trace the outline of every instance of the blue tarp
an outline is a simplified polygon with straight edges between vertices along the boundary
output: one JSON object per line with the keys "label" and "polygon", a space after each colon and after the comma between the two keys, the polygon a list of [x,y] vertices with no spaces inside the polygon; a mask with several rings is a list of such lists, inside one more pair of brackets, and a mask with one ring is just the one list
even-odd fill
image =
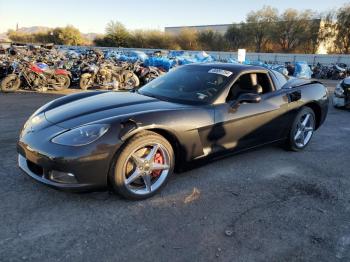
{"label": "blue tarp", "polygon": [[130,58],[131,57],[135,57],[140,61],[144,62],[148,57],[148,56],[145,52],[139,51],[133,51],[129,53]]}
{"label": "blue tarp", "polygon": [[169,57],[172,57],[176,59],[178,65],[183,65],[195,63],[207,63],[215,61],[215,59],[214,58],[203,51],[192,54],[187,53],[182,51],[181,52],[179,51],[177,52],[173,51]]}
{"label": "blue tarp", "polygon": [[303,78],[310,79],[312,74],[312,71],[307,63],[308,62],[296,62],[295,64],[295,68],[294,75],[292,76],[299,78]]}
{"label": "blue tarp", "polygon": [[227,58],[225,61],[225,62],[230,63],[236,64],[240,64],[237,59],[231,58]]}
{"label": "blue tarp", "polygon": [[185,53],[185,51],[181,51],[174,50],[170,51],[169,52],[168,57],[172,57],[172,58],[180,56],[183,56]]}
{"label": "blue tarp", "polygon": [[164,70],[169,71],[174,65],[175,67],[176,61],[174,60],[172,60],[168,58],[164,57],[149,57],[144,61],[144,65],[147,66],[154,66],[159,68],[163,68]]}

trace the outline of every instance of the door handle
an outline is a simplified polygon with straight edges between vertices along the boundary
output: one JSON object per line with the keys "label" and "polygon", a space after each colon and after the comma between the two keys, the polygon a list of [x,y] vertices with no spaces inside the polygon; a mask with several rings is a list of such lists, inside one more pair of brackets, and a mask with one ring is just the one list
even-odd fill
{"label": "door handle", "polygon": [[291,92],[287,94],[288,100],[289,103],[297,101],[301,99],[301,92],[300,90],[296,90],[296,91]]}

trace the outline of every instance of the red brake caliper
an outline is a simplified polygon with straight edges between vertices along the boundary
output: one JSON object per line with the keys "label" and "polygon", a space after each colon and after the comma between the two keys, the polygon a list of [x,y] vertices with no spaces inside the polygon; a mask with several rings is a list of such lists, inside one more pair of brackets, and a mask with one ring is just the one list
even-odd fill
{"label": "red brake caliper", "polygon": [[[164,162],[164,160],[162,154],[158,151],[155,156],[154,159],[154,163],[161,164],[165,163]],[[160,176],[160,175],[162,171],[163,170],[154,170],[151,175],[153,175],[151,176],[155,178],[159,176]]]}

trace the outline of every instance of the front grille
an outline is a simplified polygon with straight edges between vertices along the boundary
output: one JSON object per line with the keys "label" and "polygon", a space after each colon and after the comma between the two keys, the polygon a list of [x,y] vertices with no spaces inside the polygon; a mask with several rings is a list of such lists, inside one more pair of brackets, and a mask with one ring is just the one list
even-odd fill
{"label": "front grille", "polygon": [[30,171],[39,176],[43,176],[44,172],[43,168],[36,164],[28,160],[27,161],[27,165]]}

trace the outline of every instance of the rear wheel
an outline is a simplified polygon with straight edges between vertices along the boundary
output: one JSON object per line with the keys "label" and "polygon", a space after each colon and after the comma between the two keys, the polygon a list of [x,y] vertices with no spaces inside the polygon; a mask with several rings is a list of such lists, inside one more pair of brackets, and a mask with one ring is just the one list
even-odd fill
{"label": "rear wheel", "polygon": [[125,198],[132,199],[143,199],[148,198],[160,191],[160,190],[166,183],[173,172],[174,166],[174,153],[171,145],[166,139],[153,132],[148,131],[137,134],[129,140],[116,158],[111,170],[109,178],[114,190]]}
{"label": "rear wheel", "polygon": [[126,78],[124,84],[124,89],[128,89],[126,90],[132,89],[139,86],[140,85],[140,81],[138,77],[133,73],[131,76]]}
{"label": "rear wheel", "polygon": [[294,121],[287,142],[287,148],[293,151],[300,151],[304,149],[309,143],[311,139],[315,129],[315,116],[314,112],[311,108],[307,107],[303,107],[297,115]]}
{"label": "rear wheel", "polygon": [[90,87],[92,86],[92,75],[88,73],[85,73],[81,75],[80,79],[79,86],[82,90],[86,90]]}
{"label": "rear wheel", "polygon": [[2,92],[13,92],[19,89],[21,83],[20,79],[17,75],[13,74],[11,74],[4,78],[1,82],[1,88]]}
{"label": "rear wheel", "polygon": [[67,89],[70,85],[70,79],[68,75],[57,75],[55,76],[56,82],[53,86],[54,90],[59,91]]}
{"label": "rear wheel", "polygon": [[152,81],[158,77],[159,76],[154,73],[150,73],[145,79],[145,84],[146,84]]}

